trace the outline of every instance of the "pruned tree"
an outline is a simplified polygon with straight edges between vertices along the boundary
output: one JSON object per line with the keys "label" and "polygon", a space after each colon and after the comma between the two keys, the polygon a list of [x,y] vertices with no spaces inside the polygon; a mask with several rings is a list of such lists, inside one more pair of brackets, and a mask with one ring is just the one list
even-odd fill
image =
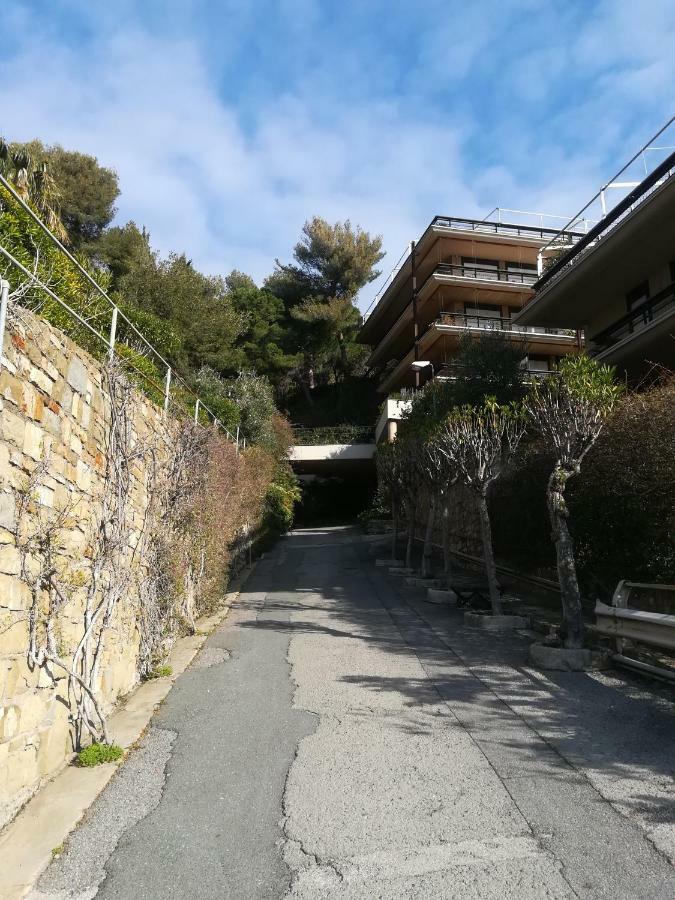
{"label": "pruned tree", "polygon": [[440,450],[456,468],[460,479],[475,495],[477,499],[486,572],[493,615],[501,614],[502,608],[497,580],[487,499],[489,488],[504,470],[516,450],[525,430],[525,417],[523,409],[515,404],[499,405],[494,401],[487,401],[484,406],[476,408],[468,407],[459,408],[450,414],[440,436]]}
{"label": "pruned tree", "polygon": [[547,503],[556,555],[563,611],[562,636],[565,647],[576,648],[583,646],[584,628],[573,543],[568,523],[569,513],[565,495],[569,479],[579,474],[584,457],[597,441],[606,420],[621,395],[621,386],[615,381],[613,369],[583,355],[566,357],[561,362],[557,373],[541,384],[535,383],[525,404],[530,417],[556,458],[547,484]]}
{"label": "pruned tree", "polygon": [[395,443],[381,445],[377,451],[376,462],[378,482],[383,491],[384,497],[391,505],[392,522],[391,558],[396,561],[399,517],[402,498],[402,489],[403,481],[401,477],[401,456]]}
{"label": "pruned tree", "polygon": [[[451,489],[457,483],[459,476],[458,470],[453,457],[444,452],[441,443],[441,432],[436,432],[427,442],[424,447],[423,458],[423,466],[424,476],[435,500],[434,509],[434,517],[436,513],[436,507],[440,508],[444,575],[445,579],[449,583],[452,572],[449,519],[450,515],[449,500]],[[429,523],[427,523],[427,532],[423,554],[423,576],[428,573],[431,554],[431,544]]]}
{"label": "pruned tree", "polygon": [[420,493],[423,483],[422,457],[423,453],[421,440],[414,434],[398,435],[395,444],[400,461],[400,475],[402,500],[407,526],[407,537],[405,559],[405,566],[411,569],[415,536],[416,516]]}

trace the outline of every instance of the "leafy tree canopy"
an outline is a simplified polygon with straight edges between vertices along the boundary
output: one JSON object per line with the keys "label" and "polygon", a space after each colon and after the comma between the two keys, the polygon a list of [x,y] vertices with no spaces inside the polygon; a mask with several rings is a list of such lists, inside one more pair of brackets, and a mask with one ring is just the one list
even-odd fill
{"label": "leafy tree canopy", "polygon": [[37,140],[23,144],[12,144],[8,146],[13,157],[20,157],[26,171],[43,174],[36,176],[47,180],[53,206],[57,209],[69,243],[73,249],[89,251],[91,242],[96,241],[112,220],[116,211],[114,204],[120,193],[117,174],[113,170],[101,166],[94,156],[67,150],[58,145],[48,146]]}

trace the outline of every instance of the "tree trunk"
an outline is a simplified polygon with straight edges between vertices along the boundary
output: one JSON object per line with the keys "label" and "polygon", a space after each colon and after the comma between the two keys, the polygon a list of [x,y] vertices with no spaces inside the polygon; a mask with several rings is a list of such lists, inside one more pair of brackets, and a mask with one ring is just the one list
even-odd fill
{"label": "tree trunk", "polygon": [[435,520],[436,497],[432,493],[429,500],[429,506],[424,541],[422,563],[422,578],[430,577],[431,572],[432,556],[433,550],[432,545],[433,531]]}
{"label": "tree trunk", "polygon": [[549,513],[552,529],[552,537],[556,549],[557,567],[561,594],[563,618],[561,633],[564,646],[570,648],[579,648],[583,646],[585,628],[582,617],[581,598],[577,577],[572,538],[567,524],[568,512],[564,495],[567,480],[569,476],[557,465],[549,478],[548,491],[548,501]]}
{"label": "tree trunk", "polygon": [[398,529],[398,515],[396,503],[393,500],[392,505],[392,530],[391,553],[391,557],[392,561],[396,561]]}
{"label": "tree trunk", "polygon": [[442,527],[442,542],[443,554],[444,574],[447,588],[451,588],[452,564],[450,548],[449,504],[446,499],[442,505],[441,525]]}
{"label": "tree trunk", "polygon": [[405,566],[412,569],[412,562],[415,528],[415,516],[416,508],[415,503],[409,503],[406,504],[408,521],[408,532],[405,561]]}
{"label": "tree trunk", "polygon": [[502,610],[493,551],[491,530],[486,495],[481,493],[478,498],[480,522],[486,572],[488,584],[490,601],[493,615],[502,615]]}
{"label": "tree trunk", "polygon": [[314,400],[311,394],[310,389],[304,377],[301,375],[298,379],[304,396],[310,408],[314,408]]}

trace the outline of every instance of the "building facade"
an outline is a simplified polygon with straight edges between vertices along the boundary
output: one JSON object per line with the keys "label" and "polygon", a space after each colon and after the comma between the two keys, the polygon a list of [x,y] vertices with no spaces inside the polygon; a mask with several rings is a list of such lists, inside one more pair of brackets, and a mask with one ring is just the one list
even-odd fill
{"label": "building facade", "polygon": [[[559,358],[579,346],[580,336],[569,327],[516,324],[514,318],[532,297],[537,275],[538,252],[556,234],[556,230],[522,225],[436,216],[412,249],[361,328],[360,340],[372,347],[368,366],[381,372],[378,390],[385,395],[418,385],[435,376],[451,377],[462,335],[498,331],[523,349],[523,367],[534,374],[549,371]],[[415,361],[428,363],[423,367],[414,367]]]}
{"label": "building facade", "polygon": [[557,235],[539,258],[546,266],[534,287],[531,297],[515,318],[517,325],[538,328],[563,328],[584,329],[588,352],[599,360],[613,365],[633,383],[639,383],[655,365],[675,369],[675,176],[675,156],[673,152],[586,234],[561,253],[554,252],[562,235]]}

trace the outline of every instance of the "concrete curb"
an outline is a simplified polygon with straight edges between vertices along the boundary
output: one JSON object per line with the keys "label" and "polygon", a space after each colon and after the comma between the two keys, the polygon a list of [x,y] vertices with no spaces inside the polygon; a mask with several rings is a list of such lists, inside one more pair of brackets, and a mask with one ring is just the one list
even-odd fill
{"label": "concrete curb", "polygon": [[[105,764],[89,769],[71,766],[72,757],[58,773],[35,794],[0,834],[0,900],[20,900],[28,895],[52,859],[52,849],[61,846],[117,771],[120,764]],[[168,694],[176,680],[189,666],[211,633],[222,623],[256,563],[236,577],[221,609],[213,615],[196,620],[196,634],[178,639],[167,660],[173,671],[172,676],[143,681],[108,719],[110,739],[127,750],[140,738],[158,707]]]}

